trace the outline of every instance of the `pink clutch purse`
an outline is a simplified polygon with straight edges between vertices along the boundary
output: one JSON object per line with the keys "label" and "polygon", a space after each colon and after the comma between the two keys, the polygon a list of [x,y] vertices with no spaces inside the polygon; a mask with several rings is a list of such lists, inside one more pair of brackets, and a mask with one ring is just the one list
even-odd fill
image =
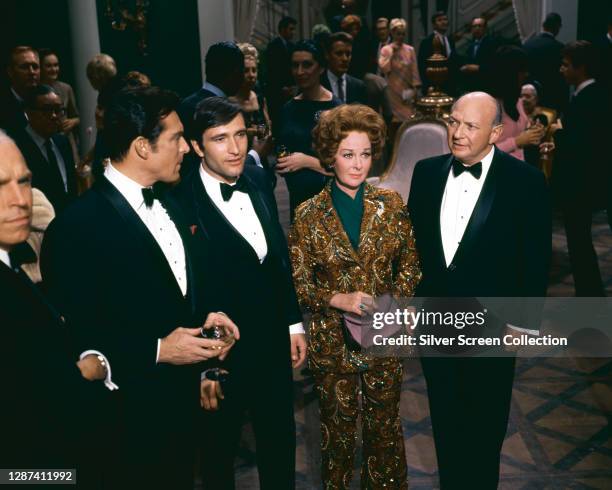
{"label": "pink clutch purse", "polygon": [[382,296],[375,298],[373,307],[362,316],[352,313],[343,313],[345,340],[349,349],[355,351],[360,351],[371,348],[376,346],[374,339],[375,336],[381,336],[384,338],[392,337],[405,332],[405,325],[401,322],[397,322],[397,316],[393,322],[388,322],[382,321],[384,314],[390,312],[394,313],[399,307],[399,303],[391,294],[387,293]]}

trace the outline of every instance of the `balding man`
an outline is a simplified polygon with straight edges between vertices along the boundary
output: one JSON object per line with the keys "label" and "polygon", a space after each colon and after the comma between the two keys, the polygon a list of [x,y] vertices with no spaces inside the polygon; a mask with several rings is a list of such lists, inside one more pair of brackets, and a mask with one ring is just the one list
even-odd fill
{"label": "balding man", "polygon": [[[423,274],[417,293],[421,296],[439,298],[520,297],[540,297],[545,295],[551,247],[551,218],[544,175],[536,169],[495,148],[495,144],[502,132],[501,110],[495,100],[483,91],[463,95],[454,105],[448,125],[448,143],[452,153],[420,161],[415,168],[408,205],[414,228]],[[498,483],[500,453],[507,426],[514,373],[514,357],[504,357],[501,349],[486,351],[486,357],[422,357],[422,364],[427,383],[433,429],[438,461],[441,488],[472,488],[495,489]],[[487,320],[486,329],[467,335],[521,335],[517,327],[527,327],[513,317],[511,322],[504,319]],[[440,328],[465,334],[460,325]],[[475,300],[469,301],[473,305],[480,306]]]}
{"label": "balding man", "polygon": [[32,214],[31,174],[17,145],[0,129],[0,324],[2,332],[0,347],[0,383],[5,394],[0,405],[0,420],[2,436],[0,459],[4,468],[46,468],[50,469],[73,468],[77,465],[77,437],[86,429],[77,422],[85,415],[91,417],[86,428],[91,437],[95,420],[91,406],[85,404],[85,398],[91,391],[103,387],[89,384],[84,378],[91,380],[105,378],[104,367],[96,355],[90,355],[77,362],[78,355],[69,351],[66,337],[67,329],[63,318],[38,290],[21,269],[14,250],[28,239]]}

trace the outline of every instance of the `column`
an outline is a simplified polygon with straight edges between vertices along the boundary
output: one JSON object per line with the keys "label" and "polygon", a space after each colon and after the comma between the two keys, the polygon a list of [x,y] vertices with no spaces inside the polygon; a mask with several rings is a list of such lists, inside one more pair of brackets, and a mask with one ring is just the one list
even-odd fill
{"label": "column", "polygon": [[85,154],[93,145],[95,141],[95,112],[97,93],[91,86],[86,75],[86,65],[92,57],[100,52],[100,44],[98,28],[96,2],[95,0],[68,0],[68,4],[70,20],[72,54],[75,73],[75,94],[80,114],[80,154]]}

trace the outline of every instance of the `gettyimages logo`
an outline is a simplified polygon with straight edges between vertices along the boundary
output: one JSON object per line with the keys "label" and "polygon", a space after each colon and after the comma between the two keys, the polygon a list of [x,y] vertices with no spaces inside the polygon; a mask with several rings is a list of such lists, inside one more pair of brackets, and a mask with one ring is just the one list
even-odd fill
{"label": "gettyimages logo", "polygon": [[451,326],[460,330],[466,327],[477,326],[481,326],[485,324],[485,317],[487,309],[475,312],[471,311],[467,312],[454,312],[426,311],[424,308],[417,311],[415,307],[410,307],[388,312],[374,312],[373,317],[372,328],[379,330],[386,325],[394,323],[400,323],[413,330],[418,327],[423,326],[428,326],[432,327],[439,326]]}

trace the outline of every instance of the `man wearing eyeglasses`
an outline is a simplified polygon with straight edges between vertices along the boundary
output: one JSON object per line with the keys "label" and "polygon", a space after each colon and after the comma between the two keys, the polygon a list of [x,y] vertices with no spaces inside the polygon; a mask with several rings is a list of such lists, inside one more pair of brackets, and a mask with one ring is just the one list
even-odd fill
{"label": "man wearing eyeglasses", "polygon": [[24,156],[32,173],[32,186],[42,191],[51,203],[57,215],[76,195],[76,179],[75,166],[68,139],[62,132],[62,121],[65,115],[61,97],[49,85],[39,85],[31,90],[24,102],[28,123],[24,128],[15,133],[15,140]]}

